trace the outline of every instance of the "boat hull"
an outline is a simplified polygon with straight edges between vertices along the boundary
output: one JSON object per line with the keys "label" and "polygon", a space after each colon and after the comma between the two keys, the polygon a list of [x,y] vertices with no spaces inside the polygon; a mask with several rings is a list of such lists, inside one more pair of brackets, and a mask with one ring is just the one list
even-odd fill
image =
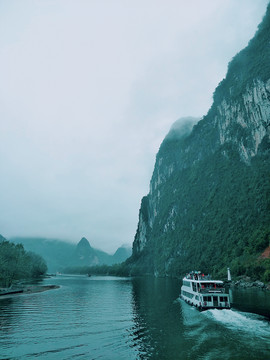
{"label": "boat hull", "polygon": [[230,305],[226,306],[204,306],[197,304],[192,303],[192,302],[187,300],[182,296],[179,297],[189,305],[193,307],[194,307],[200,311],[204,311],[213,309],[222,310],[227,309],[227,310],[231,309],[231,307]]}

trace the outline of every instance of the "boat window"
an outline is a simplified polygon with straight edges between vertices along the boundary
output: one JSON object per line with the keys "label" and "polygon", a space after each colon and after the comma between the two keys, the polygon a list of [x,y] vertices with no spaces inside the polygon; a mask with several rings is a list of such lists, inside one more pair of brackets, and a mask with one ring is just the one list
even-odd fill
{"label": "boat window", "polygon": [[182,291],[182,294],[187,297],[189,298],[193,298],[193,294],[190,293],[185,291]]}
{"label": "boat window", "polygon": [[212,297],[210,296],[204,296],[203,299],[203,301],[207,302],[211,302],[212,301]]}
{"label": "boat window", "polygon": [[183,280],[183,285],[186,286],[190,287],[190,282],[185,280]]}
{"label": "boat window", "polygon": [[223,296],[225,297],[220,297],[220,301],[223,302],[227,302],[228,300],[227,296]]}
{"label": "boat window", "polygon": [[192,283],[193,291],[196,292],[197,291],[196,284],[197,283]]}
{"label": "boat window", "polygon": [[212,288],[213,286],[213,284],[211,283],[204,283],[204,287],[207,288]]}

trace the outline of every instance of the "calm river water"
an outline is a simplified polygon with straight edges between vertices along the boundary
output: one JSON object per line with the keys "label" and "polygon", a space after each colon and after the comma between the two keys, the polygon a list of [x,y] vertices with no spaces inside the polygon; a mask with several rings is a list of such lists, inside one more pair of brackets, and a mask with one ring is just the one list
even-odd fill
{"label": "calm river water", "polygon": [[215,360],[230,359],[270,359],[270,323],[266,316],[270,314],[270,294],[262,291],[246,290],[235,290],[230,292],[234,302],[232,310],[211,310],[200,312],[179,300],[180,285],[178,281],[170,279],[97,277],[67,276],[59,276],[44,281],[43,284],[54,284],[62,286],[57,290],[52,290],[41,293],[14,296],[6,299],[0,299],[0,359],[87,359],[118,359],[143,359],[180,359],[211,359]]}

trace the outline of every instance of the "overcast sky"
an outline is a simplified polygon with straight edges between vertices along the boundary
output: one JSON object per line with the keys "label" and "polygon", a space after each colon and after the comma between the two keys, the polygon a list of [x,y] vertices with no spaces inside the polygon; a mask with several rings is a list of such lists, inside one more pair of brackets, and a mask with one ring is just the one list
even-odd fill
{"label": "overcast sky", "polygon": [[225,76],[228,62],[253,36],[265,12],[268,0],[70,0],[0,0],[0,218],[0,234],[8,238],[15,236],[38,236],[58,238],[78,242],[84,235],[92,246],[110,252],[125,243],[132,244],[136,230],[141,197],[147,194],[157,152],[160,144],[173,122],[182,117],[188,116],[203,117],[211,106],[213,90]]}

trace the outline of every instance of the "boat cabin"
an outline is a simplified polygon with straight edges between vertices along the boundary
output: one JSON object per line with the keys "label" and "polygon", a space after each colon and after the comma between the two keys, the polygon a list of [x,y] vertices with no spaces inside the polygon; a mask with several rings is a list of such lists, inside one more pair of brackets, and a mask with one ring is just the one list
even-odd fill
{"label": "boat cabin", "polygon": [[225,294],[225,289],[223,281],[217,280],[212,280],[210,275],[205,275],[200,272],[191,272],[185,276],[183,280],[183,284],[181,290],[181,295],[184,300],[191,304],[205,309],[208,308],[230,308],[229,294]]}

